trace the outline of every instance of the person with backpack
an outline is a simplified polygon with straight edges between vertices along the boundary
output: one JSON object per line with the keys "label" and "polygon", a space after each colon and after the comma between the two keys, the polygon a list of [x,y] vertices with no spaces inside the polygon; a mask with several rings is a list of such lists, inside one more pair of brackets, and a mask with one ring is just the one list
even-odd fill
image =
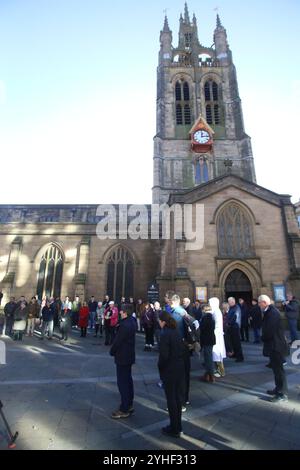
{"label": "person with backpack", "polygon": [[175,319],[180,336],[184,346],[184,367],[185,389],[185,394],[184,399],[182,405],[182,411],[186,411],[186,405],[190,405],[189,393],[190,387],[190,374],[191,364],[190,353],[192,344],[194,341],[191,334],[193,331],[193,329],[199,329],[199,322],[189,315],[186,311],[180,304],[180,297],[175,294],[170,300],[171,316]]}

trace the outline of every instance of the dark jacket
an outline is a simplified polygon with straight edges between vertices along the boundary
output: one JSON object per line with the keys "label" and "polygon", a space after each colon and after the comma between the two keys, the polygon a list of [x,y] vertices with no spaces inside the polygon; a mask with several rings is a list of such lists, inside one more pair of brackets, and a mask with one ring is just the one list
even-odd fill
{"label": "dark jacket", "polygon": [[136,323],[135,319],[132,317],[127,317],[121,321],[114,341],[110,350],[110,355],[114,356],[116,365],[131,365],[135,363],[135,345]]}
{"label": "dark jacket", "polygon": [[164,327],[161,332],[160,342],[159,347],[159,351],[158,368],[160,373],[160,377],[163,382],[169,381],[176,378],[180,376],[184,377],[184,344],[180,335],[178,328],[174,329]]}
{"label": "dark jacket", "polygon": [[284,358],[288,353],[287,344],[284,333],[283,323],[281,319],[280,312],[272,305],[270,305],[264,314],[263,322],[262,327],[262,340],[264,344],[264,355],[267,356],[273,351],[279,352]]}
{"label": "dark jacket", "polygon": [[200,341],[201,347],[206,346],[213,346],[216,344],[216,340],[214,332],[215,326],[215,322],[211,313],[205,313],[201,320],[200,329]]}
{"label": "dark jacket", "polygon": [[193,307],[191,303],[187,306],[183,306],[183,307],[189,315],[192,315],[193,311]]}
{"label": "dark jacket", "polygon": [[154,309],[153,311],[154,317],[154,329],[156,330],[160,330],[159,317],[162,312],[162,310],[161,309],[157,310]]}
{"label": "dark jacket", "polygon": [[237,322],[237,305],[232,306],[234,307],[230,307],[230,308],[227,315],[227,326],[230,328],[239,328],[239,326]]}
{"label": "dark jacket", "polygon": [[296,320],[298,320],[299,314],[299,304],[297,300],[292,300],[287,304],[285,306],[285,312],[287,319]]}
{"label": "dark jacket", "polygon": [[256,329],[260,329],[262,326],[262,313],[260,308],[259,305],[255,305],[254,307],[253,305],[250,311],[251,324],[252,328]]}
{"label": "dark jacket", "polygon": [[197,308],[195,307],[197,306],[193,307],[192,314],[193,317],[200,322],[202,318],[202,310],[200,305],[199,308]]}
{"label": "dark jacket", "polygon": [[239,305],[241,312],[241,326],[243,327],[247,327],[248,325],[249,311],[248,307],[246,303],[242,303],[244,304],[239,304]]}
{"label": "dark jacket", "polygon": [[92,312],[96,312],[98,305],[97,301],[91,301],[91,299],[88,303],[89,311]]}
{"label": "dark jacket", "polygon": [[48,322],[53,321],[54,317],[54,310],[50,304],[49,308],[47,305],[45,305],[42,310],[42,317],[43,321]]}
{"label": "dark jacket", "polygon": [[17,307],[17,303],[15,302],[9,302],[5,305],[4,310],[4,312],[6,317],[13,317],[14,315],[14,313]]}
{"label": "dark jacket", "polygon": [[28,310],[26,306],[24,309],[21,309],[21,307],[17,307],[15,311],[14,312],[14,320],[17,321],[26,320],[28,315]]}
{"label": "dark jacket", "polygon": [[155,322],[155,316],[152,308],[151,308],[148,310],[145,309],[142,315],[141,322],[142,326],[145,328],[154,328]]}

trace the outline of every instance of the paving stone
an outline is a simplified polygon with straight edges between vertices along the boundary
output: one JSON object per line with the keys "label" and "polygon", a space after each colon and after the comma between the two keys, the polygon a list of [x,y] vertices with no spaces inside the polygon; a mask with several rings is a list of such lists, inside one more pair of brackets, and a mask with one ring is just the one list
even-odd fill
{"label": "paving stone", "polygon": [[[173,440],[161,434],[161,427],[169,423],[164,390],[158,387],[157,353],[146,354],[143,350],[144,337],[139,335],[137,341],[137,364],[133,367],[135,391],[135,415],[123,420],[114,420],[109,416],[121,403],[116,381],[116,368],[106,346],[96,344],[96,339],[91,337],[81,344],[78,332],[74,330],[72,340],[63,346],[55,340],[41,342],[36,338],[28,338],[20,345],[8,341],[7,345],[9,364],[0,369],[0,397],[4,404],[4,410],[12,429],[20,432],[17,449],[113,449],[144,449],[148,450],[161,449],[172,450],[191,449],[296,449],[300,448],[300,428],[299,369],[288,366],[287,370],[289,386],[289,404],[271,404],[265,394],[266,389],[274,386],[272,373],[264,367],[266,360],[261,355],[261,348],[254,345],[243,345],[246,359],[243,364],[236,364],[229,360],[225,360],[226,378],[217,380],[215,384],[205,384],[198,380],[203,371],[199,357],[192,357],[191,390],[190,394],[191,404],[183,415],[184,437]],[[8,446],[5,441],[0,421],[0,450]]]}

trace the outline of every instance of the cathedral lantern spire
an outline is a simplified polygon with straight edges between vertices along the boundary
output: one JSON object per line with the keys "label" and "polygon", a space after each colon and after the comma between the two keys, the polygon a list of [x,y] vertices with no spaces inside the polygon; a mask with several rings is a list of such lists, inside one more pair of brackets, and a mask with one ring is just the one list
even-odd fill
{"label": "cathedral lantern spire", "polygon": [[160,42],[161,46],[159,56],[159,60],[161,64],[167,64],[171,61],[172,53],[172,32],[169,27],[168,20],[167,16],[165,16],[163,29],[160,34]]}
{"label": "cathedral lantern spire", "polygon": [[164,33],[170,33],[171,31],[169,27],[167,15],[165,15],[164,25],[163,30]]}
{"label": "cathedral lantern spire", "polygon": [[184,22],[188,24],[190,24],[189,12],[187,3],[185,2],[184,18]]}
{"label": "cathedral lantern spire", "polygon": [[194,34],[195,32],[194,37],[195,39],[198,43],[198,31],[197,20],[194,12],[193,17],[193,24]]}
{"label": "cathedral lantern spire", "polygon": [[222,28],[222,25],[219,14],[217,14],[217,28]]}
{"label": "cathedral lantern spire", "polygon": [[214,32],[214,39],[216,54],[218,59],[224,63],[224,61],[232,60],[231,59],[231,51],[230,51],[227,39],[227,34],[226,30],[222,24],[219,14],[217,14],[216,27],[215,31]]}
{"label": "cathedral lantern spire", "polygon": [[179,36],[179,41],[178,48],[182,50],[188,50],[191,51],[196,49],[198,45],[198,37],[197,20],[195,14],[193,16],[192,23],[190,20],[189,12],[187,3],[185,3],[184,16],[182,14],[180,15]]}

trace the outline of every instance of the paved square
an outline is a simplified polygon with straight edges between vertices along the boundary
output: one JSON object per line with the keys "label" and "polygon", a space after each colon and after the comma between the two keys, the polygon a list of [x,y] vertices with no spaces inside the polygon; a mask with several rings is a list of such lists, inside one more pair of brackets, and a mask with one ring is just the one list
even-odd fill
{"label": "paved square", "polygon": [[[79,338],[79,332],[74,330],[68,342],[62,343],[56,338],[52,341],[26,337],[22,342],[15,342],[8,338],[3,338],[7,347],[7,365],[0,365],[0,398],[4,405],[4,411],[13,432],[18,431],[17,449],[46,449],[50,450],[67,449],[102,449],[106,450],[127,449],[205,450],[216,449],[300,449],[300,366],[294,366],[289,362],[287,368],[289,391],[289,403],[271,404],[265,392],[268,388],[274,388],[273,373],[265,367],[266,358],[262,357],[262,346],[244,343],[245,363],[235,363],[229,359],[225,360],[226,378],[216,380],[216,384],[205,384],[198,380],[203,371],[198,355],[192,358],[191,389],[191,405],[183,416],[184,436],[180,439],[171,439],[161,435],[160,428],[169,423],[164,392],[158,387],[157,352],[143,352],[144,336],[138,333],[136,346],[137,360],[134,369],[135,399],[135,414],[128,419],[116,421],[110,418],[111,412],[119,407],[119,395],[116,383],[115,366],[102,339],[94,338],[92,334],[85,338]],[[2,422],[0,420],[0,449],[8,448]]]}

